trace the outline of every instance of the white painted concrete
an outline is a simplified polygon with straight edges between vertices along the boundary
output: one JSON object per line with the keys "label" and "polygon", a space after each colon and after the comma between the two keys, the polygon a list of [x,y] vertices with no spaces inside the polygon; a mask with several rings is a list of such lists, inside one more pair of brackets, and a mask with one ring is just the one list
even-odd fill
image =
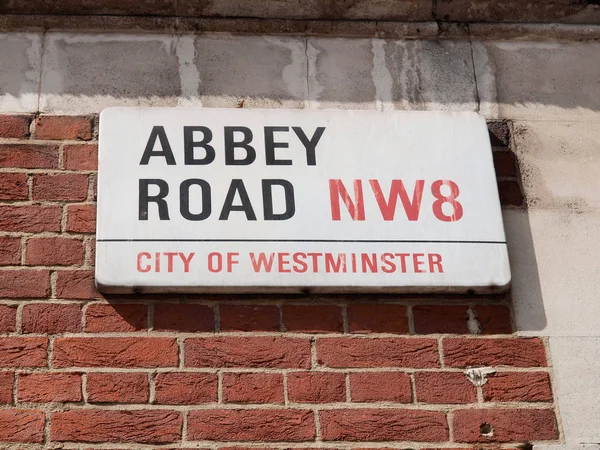
{"label": "white painted concrete", "polygon": [[9,113],[34,112],[38,110],[38,101],[40,74],[42,35],[34,33],[0,33],[0,111]]}
{"label": "white painted concrete", "polygon": [[526,196],[530,208],[555,209],[585,211],[600,211],[600,151],[598,143],[600,142],[600,127],[588,122],[529,121],[525,122],[517,121],[514,125],[514,140]]}
{"label": "white painted concrete", "polygon": [[598,258],[600,254],[600,236],[598,232],[600,212],[588,213],[551,210],[531,210],[527,213],[523,211],[505,211],[504,215],[513,279],[513,298],[517,328],[520,334],[538,336],[600,336],[600,302],[596,301],[600,282],[600,272],[598,268]]}
{"label": "white painted concrete", "polygon": [[556,387],[566,442],[570,444],[588,445],[582,450],[594,450],[593,446],[600,446],[600,384],[599,380],[600,368],[600,337],[550,337],[550,344]]}
{"label": "white painted concrete", "polygon": [[577,43],[542,42],[488,42],[483,44],[487,51],[487,55],[479,55],[478,61],[483,62],[487,57],[489,65],[476,64],[479,79],[490,73],[495,73],[499,117],[514,119],[541,120],[575,120],[595,121],[600,120],[600,85],[599,81],[600,67],[600,43],[587,42]]}
{"label": "white painted concrete", "polygon": [[293,37],[281,37],[210,35],[196,37],[195,44],[197,69],[200,75],[200,95],[203,106],[210,107],[283,108],[302,108],[307,94],[307,82],[306,51],[304,39]]}
{"label": "white painted concrete", "polygon": [[176,38],[168,35],[79,34],[50,33],[46,35],[41,85],[40,111],[49,113],[68,114],[96,113],[109,106],[176,106],[182,93],[178,56],[176,49]]}
{"label": "white painted concrete", "polygon": [[476,88],[470,44],[466,41],[387,41],[385,47],[387,68],[393,80],[392,95],[392,100],[396,109],[421,110],[478,110]]}

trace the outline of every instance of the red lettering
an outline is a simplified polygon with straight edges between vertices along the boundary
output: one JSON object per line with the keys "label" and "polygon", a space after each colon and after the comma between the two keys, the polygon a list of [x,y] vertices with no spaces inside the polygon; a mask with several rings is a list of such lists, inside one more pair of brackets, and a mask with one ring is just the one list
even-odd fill
{"label": "red lettering", "polygon": [[399,257],[401,262],[401,269],[402,273],[406,273],[406,258],[411,255],[407,253],[396,253],[395,256]]}
{"label": "red lettering", "polygon": [[179,255],[184,265],[184,272],[187,273],[189,272],[189,266],[192,259],[195,255],[195,253],[191,252],[187,258],[186,258],[184,253],[181,253],[180,251]]}
{"label": "red lettering", "polygon": [[175,252],[164,252],[163,254],[167,256],[167,269],[169,273],[172,273],[173,271],[173,258],[178,254]]}
{"label": "red lettering", "polygon": [[367,272],[367,266],[368,266],[371,273],[375,273],[378,271],[377,266],[377,255],[376,253],[372,253],[370,258],[368,253],[361,253],[362,272],[365,273]]}
{"label": "red lettering", "polygon": [[148,264],[143,267],[142,266],[142,257],[149,259],[151,258],[151,254],[147,252],[142,252],[138,254],[137,259],[137,269],[139,272],[143,272],[143,273],[148,272],[151,270],[151,266],[152,265]]}
{"label": "red lettering", "polygon": [[313,272],[317,273],[319,269],[318,262],[318,257],[324,255],[321,253],[308,253],[306,254],[312,258],[313,270]]}
{"label": "red lettering", "polygon": [[394,254],[390,253],[383,253],[381,257],[384,266],[382,266],[382,271],[385,273],[392,273],[396,271],[396,266],[393,261],[394,259]]}
{"label": "red lettering", "polygon": [[394,179],[391,184],[389,196],[387,202],[384,196],[378,180],[369,180],[372,189],[383,218],[386,221],[394,220],[397,201],[398,196],[401,201],[407,217],[409,221],[417,221],[419,216],[420,208],[425,180],[416,180],[412,201],[409,198],[402,180]]}
{"label": "red lettering", "polygon": [[277,254],[278,260],[278,271],[281,273],[290,273],[291,271],[292,270],[285,268],[284,270],[284,265],[289,265],[290,263],[289,259],[284,260],[284,257],[289,257],[290,253],[279,253]]}
{"label": "red lettering", "polygon": [[[459,194],[459,189],[457,184],[449,180],[436,180],[432,185],[431,191],[436,200],[432,206],[435,217],[440,220],[446,222],[452,222],[460,220],[463,215],[463,209],[461,204],[456,199]],[[453,210],[452,214],[448,215],[444,213],[442,207],[445,202],[452,206]],[[441,187],[445,185],[450,188],[450,194],[446,196],[441,193]]]}
{"label": "red lettering", "polygon": [[234,259],[234,256],[239,256],[239,253],[235,252],[232,253],[228,252],[227,255],[227,272],[232,272],[232,268],[234,264],[238,264],[240,260]]}
{"label": "red lettering", "polygon": [[341,180],[338,179],[334,180],[329,180],[331,209],[332,213],[332,220],[337,221],[341,220],[340,196],[353,220],[364,221],[365,217],[364,202],[363,197],[362,184],[361,180],[354,180],[353,184],[355,201],[353,201]]}
{"label": "red lettering", "polygon": [[261,267],[264,266],[264,270],[269,273],[271,271],[274,258],[274,253],[271,253],[268,260],[264,253],[258,253],[258,261],[256,258],[254,253],[250,253],[251,262],[253,267],[254,271],[257,272],[261,271]]}
{"label": "red lettering", "polygon": [[340,272],[340,268],[343,273],[347,272],[346,271],[346,254],[338,254],[335,262],[332,253],[325,253],[325,264],[326,272],[329,273],[332,271],[336,273]]}
{"label": "red lettering", "polygon": [[416,253],[412,255],[413,259],[414,271],[416,273],[423,273],[427,271],[425,270],[421,270],[419,267],[423,265],[424,261],[420,259],[426,255],[420,253]]}
{"label": "red lettering", "polygon": [[429,270],[432,274],[433,273],[435,272],[434,267],[437,267],[438,271],[438,273],[444,273],[442,265],[442,258],[440,254],[428,254],[429,264]]}
{"label": "red lettering", "polygon": [[[208,270],[213,273],[221,272],[222,270],[223,265],[222,256],[219,252],[213,252],[208,255]],[[216,260],[216,265],[215,262],[215,258]]]}
{"label": "red lettering", "polygon": [[308,265],[305,261],[306,257],[306,253],[299,252],[293,254],[293,260],[296,264],[298,264],[293,267],[294,272],[301,273],[305,273],[308,269]]}

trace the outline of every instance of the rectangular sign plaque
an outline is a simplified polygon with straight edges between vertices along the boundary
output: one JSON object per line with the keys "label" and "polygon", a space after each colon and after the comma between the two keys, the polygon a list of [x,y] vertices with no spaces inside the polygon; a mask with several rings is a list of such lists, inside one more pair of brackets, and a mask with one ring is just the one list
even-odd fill
{"label": "rectangular sign plaque", "polygon": [[484,118],[475,113],[211,109],[191,108],[109,108],[100,117],[96,275],[97,286],[104,292],[300,292],[315,291],[468,292],[495,292],[507,289],[511,277],[489,137]]}

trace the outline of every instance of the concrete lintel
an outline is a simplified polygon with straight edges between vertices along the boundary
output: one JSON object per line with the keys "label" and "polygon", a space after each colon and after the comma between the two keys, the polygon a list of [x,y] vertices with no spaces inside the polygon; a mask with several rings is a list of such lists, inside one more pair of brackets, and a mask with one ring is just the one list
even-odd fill
{"label": "concrete lintel", "polygon": [[139,16],[91,15],[54,15],[0,14],[0,31],[24,31],[35,32],[46,31],[144,33],[208,33],[221,32],[239,34],[263,34],[311,36],[322,36],[397,39],[478,39],[482,40],[509,39],[581,41],[600,40],[600,21],[596,24],[520,23],[496,23],[474,22],[470,23],[435,21],[416,22],[387,20],[320,20],[216,17],[210,18]]}
{"label": "concrete lintel", "polygon": [[600,7],[595,0],[545,0],[541,2],[526,2],[519,0],[358,0],[349,1],[327,0],[137,0],[12,0],[0,3],[0,14],[27,14],[139,16],[209,18],[219,17],[242,18],[321,20],[385,20],[419,22],[431,20],[449,22],[580,23],[600,23]]}

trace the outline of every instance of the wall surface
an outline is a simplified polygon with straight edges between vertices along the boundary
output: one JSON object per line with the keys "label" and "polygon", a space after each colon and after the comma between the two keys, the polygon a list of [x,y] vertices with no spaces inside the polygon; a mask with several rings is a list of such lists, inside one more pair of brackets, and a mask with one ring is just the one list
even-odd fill
{"label": "wall surface", "polygon": [[[597,133],[600,116],[600,44],[592,42],[468,41],[422,41],[271,36],[70,33],[0,33],[0,265],[0,402],[0,440],[6,448],[74,448],[324,448],[471,448],[482,444],[509,447],[531,443],[540,448],[589,447],[599,442],[600,406],[598,402],[599,311],[595,299],[600,243],[595,229],[599,219]],[[114,105],[157,106],[443,110],[469,110],[481,112],[490,122],[513,275],[511,297],[295,296],[199,296],[103,297],[93,286],[97,112]],[[472,366],[491,367],[482,384]]]}

